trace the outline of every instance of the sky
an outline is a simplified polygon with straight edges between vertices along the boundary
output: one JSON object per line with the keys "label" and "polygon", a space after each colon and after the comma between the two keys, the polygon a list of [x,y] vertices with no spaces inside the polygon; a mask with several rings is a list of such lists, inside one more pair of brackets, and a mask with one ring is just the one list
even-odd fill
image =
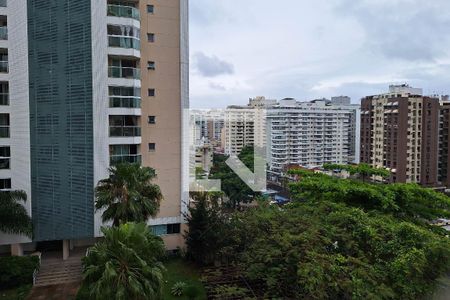
{"label": "sky", "polygon": [[358,103],[361,97],[385,92],[390,84],[408,83],[413,86],[423,88],[425,94],[450,94],[450,1],[446,0],[288,0],[190,0],[190,90],[191,108],[221,108],[233,104],[247,104],[249,97],[264,96],[270,99],[281,99],[289,96],[303,101],[319,98],[343,95],[351,96],[353,103]]}

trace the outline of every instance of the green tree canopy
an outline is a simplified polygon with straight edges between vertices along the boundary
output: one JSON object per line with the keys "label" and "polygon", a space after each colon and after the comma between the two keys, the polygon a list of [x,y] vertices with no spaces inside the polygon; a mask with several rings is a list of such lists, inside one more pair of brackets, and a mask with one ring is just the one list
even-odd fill
{"label": "green tree canopy", "polygon": [[27,198],[27,194],[23,191],[0,191],[0,231],[9,234],[19,234],[27,236],[31,238],[32,236],[32,221],[25,208],[22,203],[26,202]]}
{"label": "green tree canopy", "polygon": [[102,229],[105,238],[90,249],[88,256],[83,259],[84,270],[83,281],[83,289],[89,298],[99,300],[105,299],[129,300],[152,299],[160,299],[162,290],[164,267],[160,261],[164,255],[164,245],[162,239],[151,234],[150,228],[145,224],[126,223],[116,227]]}
{"label": "green tree canopy", "polygon": [[96,201],[95,206],[97,210],[104,210],[102,216],[103,222],[112,221],[115,226],[129,222],[145,222],[151,217],[155,216],[158,212],[160,203],[163,198],[159,186],[152,183],[156,176],[155,170],[147,167],[142,167],[138,164],[123,163],[114,166],[110,168],[110,177],[100,181],[96,188]]}
{"label": "green tree canopy", "polygon": [[[252,202],[254,198],[257,194],[244,182],[240,178],[225,162],[229,157],[224,155],[214,154],[213,159],[213,166],[211,169],[211,179],[220,179],[222,190],[228,197],[230,201],[229,206],[233,208],[238,207],[242,203],[247,203]],[[254,171],[254,147],[244,147],[238,157],[250,170]]]}

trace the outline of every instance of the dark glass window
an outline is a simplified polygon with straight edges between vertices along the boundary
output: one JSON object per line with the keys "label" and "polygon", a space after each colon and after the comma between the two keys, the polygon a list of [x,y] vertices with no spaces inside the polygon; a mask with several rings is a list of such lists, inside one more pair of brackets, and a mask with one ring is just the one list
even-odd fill
{"label": "dark glass window", "polygon": [[181,228],[180,224],[168,224],[167,227],[167,234],[176,234],[180,233],[181,229],[180,226]]}
{"label": "dark glass window", "polygon": [[147,11],[149,14],[153,14],[154,12],[154,5],[147,5]]}

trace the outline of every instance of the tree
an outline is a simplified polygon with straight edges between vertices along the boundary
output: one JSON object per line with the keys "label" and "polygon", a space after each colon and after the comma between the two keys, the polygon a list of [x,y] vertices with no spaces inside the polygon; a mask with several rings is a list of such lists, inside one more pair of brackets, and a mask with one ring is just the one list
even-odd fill
{"label": "tree", "polygon": [[358,175],[360,179],[364,182],[366,182],[368,178],[373,178],[371,177],[377,176],[383,178],[387,178],[392,174],[388,170],[380,168],[376,168],[367,164],[361,163],[363,164],[353,165],[328,164],[324,164],[323,167],[325,170],[336,171],[336,170],[340,171],[344,170],[350,173],[350,175]]}
{"label": "tree", "polygon": [[162,196],[159,186],[152,183],[156,176],[155,170],[147,167],[142,167],[137,164],[131,164],[126,163],[116,165],[110,168],[110,177],[100,181],[96,188],[96,201],[95,206],[97,210],[104,210],[102,216],[103,222],[112,221],[115,226],[129,222],[146,222],[150,217],[154,217],[158,211]]}
{"label": "tree", "polygon": [[430,189],[423,188],[415,184],[374,184],[348,179],[340,179],[322,174],[317,174],[310,172],[301,172],[301,179],[297,182],[290,185],[291,193],[294,199],[312,201],[324,201],[343,202],[349,205],[361,208],[367,211],[372,210],[376,210],[393,215],[404,220],[426,223],[429,221],[439,218],[450,217],[450,197]]}
{"label": "tree", "polygon": [[223,221],[218,204],[218,198],[221,196],[220,193],[196,192],[191,194],[191,198],[193,202],[186,217],[190,231],[185,231],[185,235],[187,250],[187,257],[200,264],[205,265],[213,263],[219,251],[221,242],[221,233]]}
{"label": "tree", "polygon": [[27,199],[27,194],[23,191],[0,191],[0,231],[10,234],[21,234],[32,238],[32,221],[25,208],[21,202],[25,203]]}
{"label": "tree", "polygon": [[[228,197],[230,201],[229,206],[234,209],[240,206],[241,203],[251,203],[257,195],[238,175],[234,173],[232,169],[225,163],[228,158],[228,156],[218,154],[214,154],[213,161],[213,166],[211,169],[211,179],[220,179],[222,190]],[[254,154],[253,147],[244,147],[238,157],[250,170],[254,171]]]}
{"label": "tree", "polygon": [[160,261],[164,255],[164,244],[162,239],[153,235],[146,224],[142,223],[137,224],[133,223],[128,223],[110,228],[103,228],[104,239],[91,248],[88,255],[83,260],[84,269],[82,290],[86,297],[97,300],[106,299],[128,299],[132,300],[145,299],[160,299],[162,290],[164,267]]}

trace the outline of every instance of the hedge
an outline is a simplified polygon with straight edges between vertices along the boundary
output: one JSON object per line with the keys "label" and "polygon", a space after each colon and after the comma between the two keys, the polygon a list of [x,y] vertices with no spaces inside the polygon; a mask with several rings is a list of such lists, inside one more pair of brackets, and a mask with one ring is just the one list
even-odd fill
{"label": "hedge", "polygon": [[0,257],[0,290],[12,288],[33,283],[33,276],[34,270],[39,268],[39,258],[35,256],[26,256],[22,257],[13,256],[9,257]]}

